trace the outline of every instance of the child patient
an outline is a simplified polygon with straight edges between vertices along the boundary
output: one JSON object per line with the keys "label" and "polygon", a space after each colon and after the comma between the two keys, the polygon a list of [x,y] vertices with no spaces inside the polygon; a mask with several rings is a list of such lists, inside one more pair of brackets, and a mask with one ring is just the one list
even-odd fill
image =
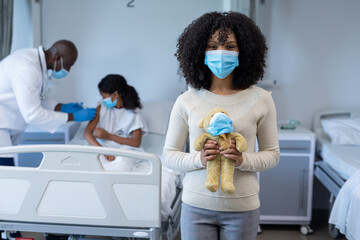
{"label": "child patient", "polygon": [[[131,149],[138,150],[141,142],[142,134],[142,129],[145,125],[138,110],[142,108],[138,94],[134,88],[126,83],[127,82],[123,76],[115,74],[110,74],[103,78],[98,85],[98,88],[103,99],[97,109],[97,114],[95,118],[89,122],[85,130],[84,135],[89,144],[96,146],[100,146]],[[100,159],[103,165],[104,169],[112,171],[126,171],[131,170],[132,165],[136,160],[124,157],[117,157],[109,155],[102,156],[101,154]]]}

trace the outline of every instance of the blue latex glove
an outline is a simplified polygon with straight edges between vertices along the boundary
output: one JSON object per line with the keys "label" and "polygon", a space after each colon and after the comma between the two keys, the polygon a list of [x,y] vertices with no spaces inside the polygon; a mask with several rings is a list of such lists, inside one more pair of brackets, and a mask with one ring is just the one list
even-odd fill
{"label": "blue latex glove", "polygon": [[86,109],[81,109],[75,112],[73,112],[74,120],[77,122],[92,120],[96,115],[97,110],[95,109],[97,108],[88,108]]}
{"label": "blue latex glove", "polygon": [[63,112],[68,113],[72,113],[80,110],[83,109],[82,104],[76,103],[69,103],[67,104],[62,104],[60,108],[60,111]]}

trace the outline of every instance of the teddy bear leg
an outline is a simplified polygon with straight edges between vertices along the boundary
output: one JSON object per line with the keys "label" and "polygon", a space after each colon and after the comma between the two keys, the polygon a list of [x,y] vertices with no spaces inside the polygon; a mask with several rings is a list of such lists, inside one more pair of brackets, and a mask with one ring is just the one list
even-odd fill
{"label": "teddy bear leg", "polygon": [[206,169],[206,179],[205,186],[208,190],[212,192],[216,192],[219,187],[219,183],[220,167],[220,158],[219,156],[214,159],[210,161],[207,162]]}
{"label": "teddy bear leg", "polygon": [[224,157],[224,158],[221,159],[221,188],[223,192],[227,194],[231,194],[234,193],[235,189],[233,182],[233,177],[235,166],[235,161]]}

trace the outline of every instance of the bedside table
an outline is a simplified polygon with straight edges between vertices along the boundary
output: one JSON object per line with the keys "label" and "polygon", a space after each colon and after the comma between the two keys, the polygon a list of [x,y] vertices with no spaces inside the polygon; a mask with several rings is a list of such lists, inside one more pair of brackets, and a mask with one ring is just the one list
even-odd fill
{"label": "bedside table", "polygon": [[297,224],[302,225],[300,231],[305,235],[313,231],[309,227],[312,215],[313,170],[314,166],[315,140],[315,134],[311,131],[300,126],[293,130],[286,130],[278,129],[280,153],[280,159],[279,163],[275,168],[259,173],[260,191],[259,196],[261,201],[260,214],[260,224]]}

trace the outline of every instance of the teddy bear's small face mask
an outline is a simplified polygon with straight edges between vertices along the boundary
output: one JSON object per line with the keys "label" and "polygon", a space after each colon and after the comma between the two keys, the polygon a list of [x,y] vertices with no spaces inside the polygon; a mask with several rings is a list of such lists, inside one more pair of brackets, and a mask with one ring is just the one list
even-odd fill
{"label": "teddy bear's small face mask", "polygon": [[211,135],[215,136],[223,134],[232,132],[233,131],[232,120],[225,114],[220,112],[218,113],[217,113],[211,118],[209,127],[207,129],[207,133],[208,131]]}

